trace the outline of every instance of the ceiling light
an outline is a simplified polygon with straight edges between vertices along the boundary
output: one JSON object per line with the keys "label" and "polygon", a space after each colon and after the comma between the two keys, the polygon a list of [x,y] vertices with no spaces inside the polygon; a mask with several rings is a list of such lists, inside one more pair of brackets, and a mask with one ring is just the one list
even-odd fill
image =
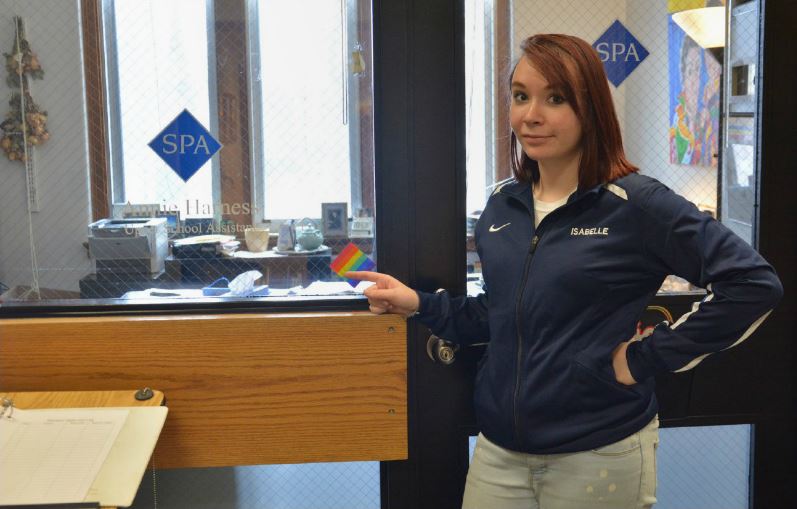
{"label": "ceiling light", "polygon": [[720,6],[718,7],[709,7],[687,10],[675,13],[672,16],[674,21],[699,45],[704,48],[709,48],[724,47],[725,43],[725,7]]}

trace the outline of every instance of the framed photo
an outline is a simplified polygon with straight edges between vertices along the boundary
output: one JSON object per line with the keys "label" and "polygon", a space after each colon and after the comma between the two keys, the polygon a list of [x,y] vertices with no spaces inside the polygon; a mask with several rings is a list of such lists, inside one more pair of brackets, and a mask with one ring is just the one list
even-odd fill
{"label": "framed photo", "polygon": [[347,203],[322,203],[322,232],[325,238],[347,237],[348,233],[348,222]]}

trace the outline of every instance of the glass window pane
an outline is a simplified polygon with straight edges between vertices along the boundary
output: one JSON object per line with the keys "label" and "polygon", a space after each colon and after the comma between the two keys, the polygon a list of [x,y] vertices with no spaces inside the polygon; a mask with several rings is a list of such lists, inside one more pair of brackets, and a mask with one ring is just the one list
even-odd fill
{"label": "glass window pane", "polygon": [[657,460],[658,484],[656,509],[678,509],[696,507],[708,509],[731,508],[741,509],[749,507],[750,491],[752,425],[727,425],[719,426],[672,428],[661,429]]}
{"label": "glass window pane", "polygon": [[[82,22],[79,1],[14,2],[27,25],[26,36],[44,73],[29,68],[33,94],[49,122],[50,133],[34,136],[22,163],[10,143],[3,163],[14,170],[2,172],[0,266],[2,306],[23,306],[60,299],[78,306],[99,299],[101,304],[149,303],[161,305],[181,299],[238,299],[293,300],[312,297],[360,298],[336,271],[375,261],[375,229],[371,7],[370,2],[330,2],[174,0],[99,0],[98,23]],[[13,28],[12,14],[5,14],[0,21]],[[16,37],[1,43],[10,51]]]}
{"label": "glass window pane", "polygon": [[726,72],[724,76],[725,98],[723,106],[725,124],[724,151],[722,172],[723,176],[720,209],[722,222],[738,235],[749,243],[755,246],[757,219],[755,215],[758,198],[758,179],[760,164],[756,154],[758,135],[756,127],[758,114],[757,109],[756,89],[759,85],[756,73],[760,37],[759,30],[759,5],[757,1],[733,1],[729,16],[729,32],[725,58]]}
{"label": "glass window pane", "polygon": [[[511,175],[508,162],[509,150],[508,100],[502,96],[522,40],[535,33],[565,33],[578,36],[592,44],[605,64],[628,159],[640,168],[641,173],[655,178],[693,203],[699,209],[717,218],[748,242],[754,243],[758,172],[755,98],[756,80],[755,65],[758,60],[758,1],[726,2],[722,0],[701,0],[690,4],[693,8],[699,4],[706,17],[697,24],[691,19],[692,14],[665,0],[619,0],[591,3],[538,0],[523,2],[478,2],[466,1],[466,95],[468,272],[470,280],[479,280],[480,264],[471,232],[493,186]],[[663,282],[660,292],[703,291],[680,278],[671,275]]]}
{"label": "glass window pane", "polygon": [[213,202],[212,164],[207,164],[185,183],[147,144],[185,108],[204,125],[210,126],[210,107],[208,49],[208,24],[205,0],[178,0],[167,2],[155,0],[114,0],[112,12],[116,36],[114,40],[119,113],[118,126],[122,145],[117,148],[119,159],[114,176],[124,183],[114,199],[114,203],[157,204],[159,209],[178,209],[183,217],[196,216],[212,217],[210,206]]}
{"label": "glass window pane", "polygon": [[[319,216],[321,202],[351,202],[350,145],[345,74],[341,60],[345,21],[339,3],[324,1],[305,2],[261,0],[259,4],[260,64],[258,84],[262,94],[263,146],[265,205],[263,218],[295,218]],[[306,16],[308,9],[314,11],[314,16]]]}
{"label": "glass window pane", "polygon": [[259,507],[273,509],[300,509],[318,507],[348,509],[376,509],[380,507],[379,462],[346,462],[285,465],[263,465],[223,468],[157,470],[147,472],[137,494],[132,508],[148,509],[154,507],[157,498],[157,506],[173,509],[231,509]]}

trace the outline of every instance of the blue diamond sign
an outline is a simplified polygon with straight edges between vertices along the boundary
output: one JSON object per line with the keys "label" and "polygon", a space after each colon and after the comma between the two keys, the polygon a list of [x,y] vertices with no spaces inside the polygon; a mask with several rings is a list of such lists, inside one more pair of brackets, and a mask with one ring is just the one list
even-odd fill
{"label": "blue diamond sign", "polygon": [[184,109],[179,115],[156,136],[149,144],[150,148],[184,181],[188,181],[222,146],[188,110]]}
{"label": "blue diamond sign", "polygon": [[637,67],[650,53],[639,42],[617,19],[593,44],[603,63],[609,81],[618,87]]}

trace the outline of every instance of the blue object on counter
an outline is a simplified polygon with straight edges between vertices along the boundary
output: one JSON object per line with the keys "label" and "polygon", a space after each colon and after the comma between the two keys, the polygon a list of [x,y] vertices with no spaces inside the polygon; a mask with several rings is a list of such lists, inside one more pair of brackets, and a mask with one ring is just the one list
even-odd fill
{"label": "blue object on counter", "polygon": [[219,296],[229,292],[229,280],[225,277],[221,277],[208,285],[208,286],[202,288],[202,294],[205,296]]}
{"label": "blue object on counter", "polygon": [[[226,295],[230,293],[229,285],[230,281],[225,277],[221,277],[208,285],[208,286],[202,288],[202,296],[230,296],[232,295]],[[268,285],[261,285],[253,287],[251,291],[245,295],[246,297],[263,296],[269,295],[269,289]]]}
{"label": "blue object on counter", "polygon": [[269,285],[258,285],[260,286],[255,286],[249,294],[246,295],[249,297],[265,296],[269,295]]}

